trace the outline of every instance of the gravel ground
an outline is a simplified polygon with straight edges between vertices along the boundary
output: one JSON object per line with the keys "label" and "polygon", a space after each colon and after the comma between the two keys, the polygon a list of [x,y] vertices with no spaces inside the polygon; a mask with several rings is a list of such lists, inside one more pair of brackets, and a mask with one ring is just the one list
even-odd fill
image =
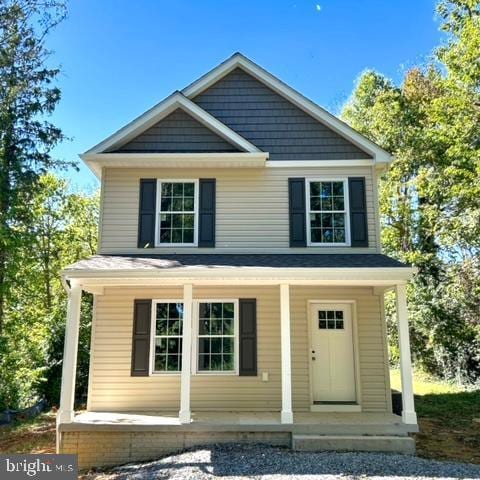
{"label": "gravel ground", "polygon": [[90,475],[85,478],[100,480],[122,480],[153,479],[171,480],[256,479],[281,480],[342,479],[373,478],[377,479],[424,478],[440,479],[447,478],[465,478],[480,479],[480,465],[434,461],[411,456],[375,453],[342,453],[322,452],[316,453],[296,452],[286,449],[255,445],[233,445],[229,444],[204,447],[169,456],[153,462],[127,465],[113,469],[107,473]]}

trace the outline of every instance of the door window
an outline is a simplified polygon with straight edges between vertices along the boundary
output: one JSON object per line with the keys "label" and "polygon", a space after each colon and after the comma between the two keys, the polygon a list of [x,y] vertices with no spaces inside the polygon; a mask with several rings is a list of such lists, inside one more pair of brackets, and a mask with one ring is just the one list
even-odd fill
{"label": "door window", "polygon": [[318,328],[322,330],[344,330],[344,314],[343,310],[318,310]]}

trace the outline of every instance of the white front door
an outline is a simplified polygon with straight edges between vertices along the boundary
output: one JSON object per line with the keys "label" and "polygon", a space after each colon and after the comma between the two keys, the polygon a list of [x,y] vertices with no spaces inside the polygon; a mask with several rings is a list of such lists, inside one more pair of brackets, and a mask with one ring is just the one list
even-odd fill
{"label": "white front door", "polygon": [[313,391],[313,402],[355,402],[356,398],[352,314],[352,305],[348,303],[316,303],[311,305],[310,319],[311,323],[311,354]]}

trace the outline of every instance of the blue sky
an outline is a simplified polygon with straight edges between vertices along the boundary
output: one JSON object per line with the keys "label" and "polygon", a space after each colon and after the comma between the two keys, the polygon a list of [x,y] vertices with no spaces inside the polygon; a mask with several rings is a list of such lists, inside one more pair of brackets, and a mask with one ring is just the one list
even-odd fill
{"label": "blue sky", "polygon": [[[68,19],[49,37],[49,47],[55,52],[51,61],[61,65],[62,73],[58,81],[64,95],[52,119],[72,140],[61,145],[53,152],[60,158],[73,159],[175,90],[181,89],[238,50],[308,97],[334,113],[338,112],[353,89],[356,78],[365,68],[373,68],[398,81],[409,67],[426,59],[433,49],[442,39],[434,13],[435,0],[273,0],[70,0]],[[80,172],[66,172],[73,188],[92,191],[99,183],[79,159]]]}

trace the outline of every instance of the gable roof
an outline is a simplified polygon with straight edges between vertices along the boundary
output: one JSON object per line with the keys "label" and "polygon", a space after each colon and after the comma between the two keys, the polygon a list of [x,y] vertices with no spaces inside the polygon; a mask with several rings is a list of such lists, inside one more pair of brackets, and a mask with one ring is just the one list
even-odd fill
{"label": "gable roof", "polygon": [[195,119],[181,108],[177,109],[143,132],[128,142],[111,153],[189,153],[240,152],[239,148],[218,135],[200,122]]}
{"label": "gable roof", "polygon": [[[121,153],[121,147],[127,144],[176,110],[181,109],[224,140],[239,149],[240,153],[228,152],[224,155],[253,156],[251,162],[265,161],[269,155],[268,149],[264,152],[238,132],[231,128],[193,101],[209,88],[236,69],[240,69],[266,86],[317,121],[330,129],[344,139],[367,154],[366,158],[373,158],[374,163],[384,165],[392,160],[392,156],[380,147],[340,120],[241,54],[237,53],[181,91],[177,91],[80,156],[97,175],[101,175],[100,162],[107,159],[117,161],[126,153]],[[162,153],[157,152],[147,153],[143,152],[132,155],[149,157],[155,155],[157,159],[165,159],[172,152]],[[205,154],[192,152],[191,156]],[[210,152],[212,156],[220,153]],[[262,159],[256,158],[262,153]]]}
{"label": "gable roof", "polygon": [[261,150],[235,132],[187,98],[180,92],[176,92],[171,95],[101,142],[84,153],[81,157],[102,153],[107,153],[117,149],[135,138],[146,130],[154,125],[177,109],[180,108],[221,137],[244,152],[257,153]]}
{"label": "gable roof", "polygon": [[240,68],[282,96],[317,120],[330,128],[374,157],[376,163],[388,163],[393,159],[389,153],[323,108],[313,102],[240,53],[237,52],[231,57],[182,90],[183,94],[191,100],[237,68]]}
{"label": "gable roof", "polygon": [[332,161],[369,159],[373,164],[373,155],[368,153],[349,140],[304,111],[238,66],[192,99],[199,106],[262,150],[269,153],[269,161],[321,161]]}

